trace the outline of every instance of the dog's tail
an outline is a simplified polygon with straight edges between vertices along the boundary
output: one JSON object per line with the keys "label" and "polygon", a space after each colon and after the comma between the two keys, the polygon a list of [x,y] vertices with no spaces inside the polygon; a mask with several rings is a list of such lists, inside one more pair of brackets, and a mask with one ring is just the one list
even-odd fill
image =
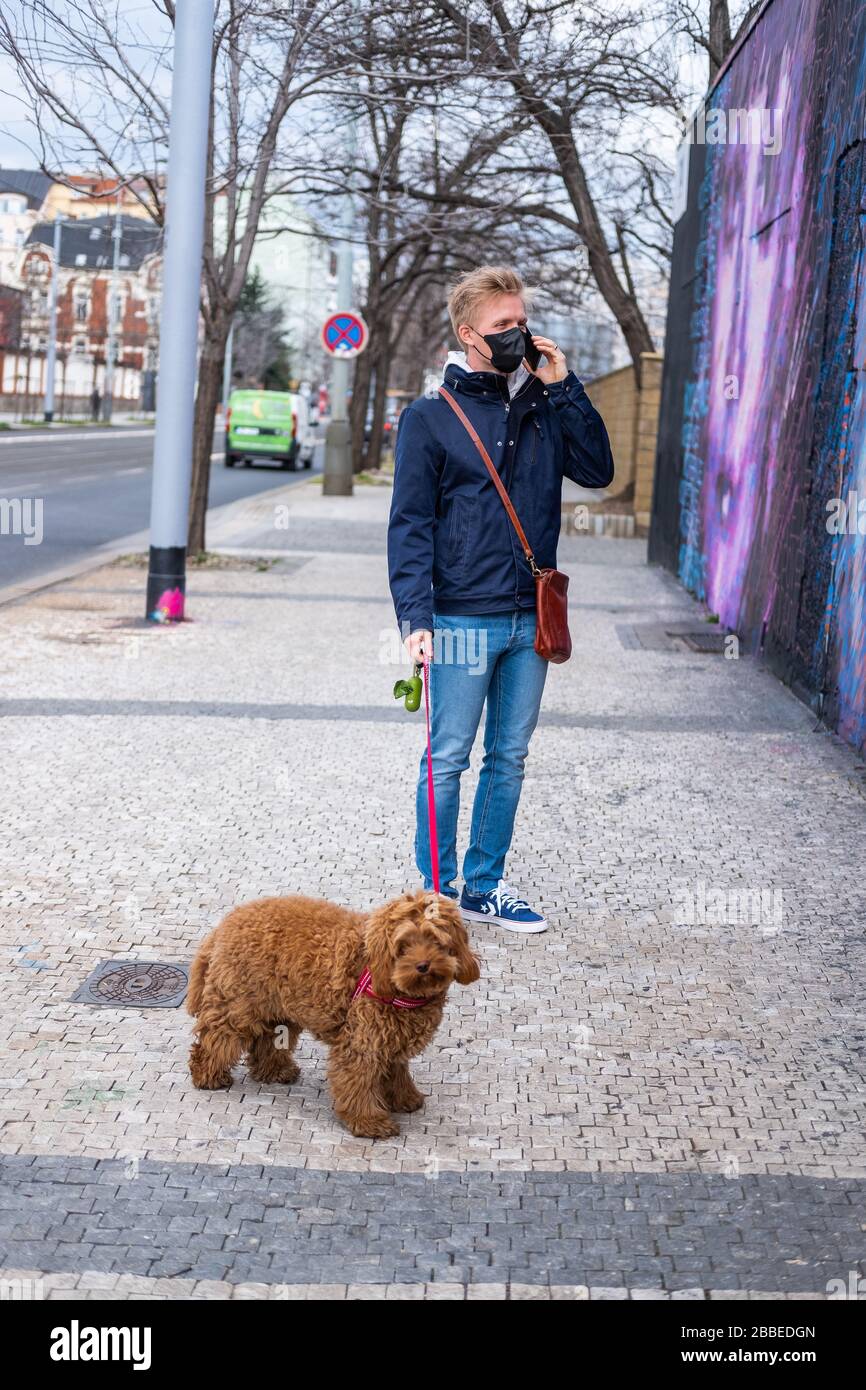
{"label": "dog's tail", "polygon": [[193,962],[190,973],[186,1004],[187,1011],[194,1016],[198,1015],[203,999],[205,982],[213,947],[211,940],[207,938],[199,947]]}

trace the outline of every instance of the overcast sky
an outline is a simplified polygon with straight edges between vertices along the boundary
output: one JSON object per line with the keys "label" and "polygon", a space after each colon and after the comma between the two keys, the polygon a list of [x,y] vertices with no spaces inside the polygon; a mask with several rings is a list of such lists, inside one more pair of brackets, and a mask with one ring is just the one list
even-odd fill
{"label": "overcast sky", "polygon": [[19,99],[20,85],[15,67],[5,55],[0,55],[0,167],[36,167],[37,161],[33,153],[39,149],[32,137],[32,121],[28,118],[26,110]]}
{"label": "overcast sky", "polygon": [[[0,53],[0,168],[38,168],[39,141],[14,63],[4,55]],[[158,14],[150,0],[120,0],[119,8],[139,26],[146,28],[157,40],[165,35],[166,19]],[[681,74],[695,93],[695,102],[704,83],[706,68],[706,55],[682,54]],[[664,151],[672,164],[677,140],[672,132],[668,148]],[[14,12],[17,7],[16,0],[2,0],[8,11]],[[653,137],[654,143],[662,133],[656,130]],[[603,0],[603,3],[615,4],[618,0]]]}

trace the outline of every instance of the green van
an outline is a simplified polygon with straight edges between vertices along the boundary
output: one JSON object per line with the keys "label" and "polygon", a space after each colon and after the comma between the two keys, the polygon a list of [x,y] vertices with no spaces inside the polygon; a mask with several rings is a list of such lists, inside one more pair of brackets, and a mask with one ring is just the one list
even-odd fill
{"label": "green van", "polygon": [[[305,413],[306,402],[294,393],[254,389],[233,391],[230,395],[226,419],[224,463],[226,467],[258,458],[278,460],[282,468],[295,470],[301,453],[302,417]],[[304,458],[302,462],[309,468],[311,460]]]}

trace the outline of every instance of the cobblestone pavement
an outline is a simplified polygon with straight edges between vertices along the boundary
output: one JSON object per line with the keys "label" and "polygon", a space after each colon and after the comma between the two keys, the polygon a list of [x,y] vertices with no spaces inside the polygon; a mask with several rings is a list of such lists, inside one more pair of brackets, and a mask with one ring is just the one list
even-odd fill
{"label": "cobblestone pavement", "polygon": [[572,576],[573,661],[550,672],[508,874],[547,913],[552,929],[531,939],[477,927],[482,982],[451,997],[440,1034],[413,1070],[429,1100],[389,1142],[353,1139],[334,1120],[324,1086],[323,1049],[302,1038],[300,1082],[291,1087],[251,1084],[240,1067],[231,1092],[196,1093],[185,1069],[191,1022],[183,1010],[91,1008],[68,1000],[101,959],[189,960],[197,942],[233,903],[264,894],[305,891],[363,907],[417,882],[411,858],[412,800],[424,726],[391,701],[396,641],[382,554],[388,489],[359,489],[355,499],[324,499],[314,483],[253,501],[222,521],[210,543],[283,558],[272,568],[197,572],[189,582],[189,624],[159,629],[142,624],[143,572],[110,566],[0,611],[0,695],[6,791],[0,810],[2,1007],[0,1253],[5,1278],[36,1281],[44,1297],[825,1298],[863,1272],[866,1240],[862,988],[864,774],[855,756],[755,662],[698,655],[666,632],[702,628],[702,615],[666,575],[646,567],[642,542],[573,537],[563,542],[559,560]]}

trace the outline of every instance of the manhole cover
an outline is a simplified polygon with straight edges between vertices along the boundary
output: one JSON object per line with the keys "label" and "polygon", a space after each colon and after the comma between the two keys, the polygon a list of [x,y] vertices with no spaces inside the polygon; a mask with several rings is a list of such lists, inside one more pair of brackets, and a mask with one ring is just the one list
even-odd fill
{"label": "manhole cover", "polygon": [[669,634],[682,641],[694,652],[706,654],[724,655],[726,650],[725,644],[729,634],[724,629],[714,628],[710,628],[692,632],[678,632]]}
{"label": "manhole cover", "polygon": [[101,962],[71,998],[71,1002],[117,1007],[178,1007],[184,999],[188,982],[188,967],[184,965],[154,962],[110,960]]}
{"label": "manhole cover", "polygon": [[689,622],[653,622],[617,625],[615,631],[621,645],[627,649],[641,648],[650,651],[683,653],[684,649],[703,654],[726,655],[725,640],[733,635],[721,626],[711,625],[695,631],[692,626],[694,618]]}

